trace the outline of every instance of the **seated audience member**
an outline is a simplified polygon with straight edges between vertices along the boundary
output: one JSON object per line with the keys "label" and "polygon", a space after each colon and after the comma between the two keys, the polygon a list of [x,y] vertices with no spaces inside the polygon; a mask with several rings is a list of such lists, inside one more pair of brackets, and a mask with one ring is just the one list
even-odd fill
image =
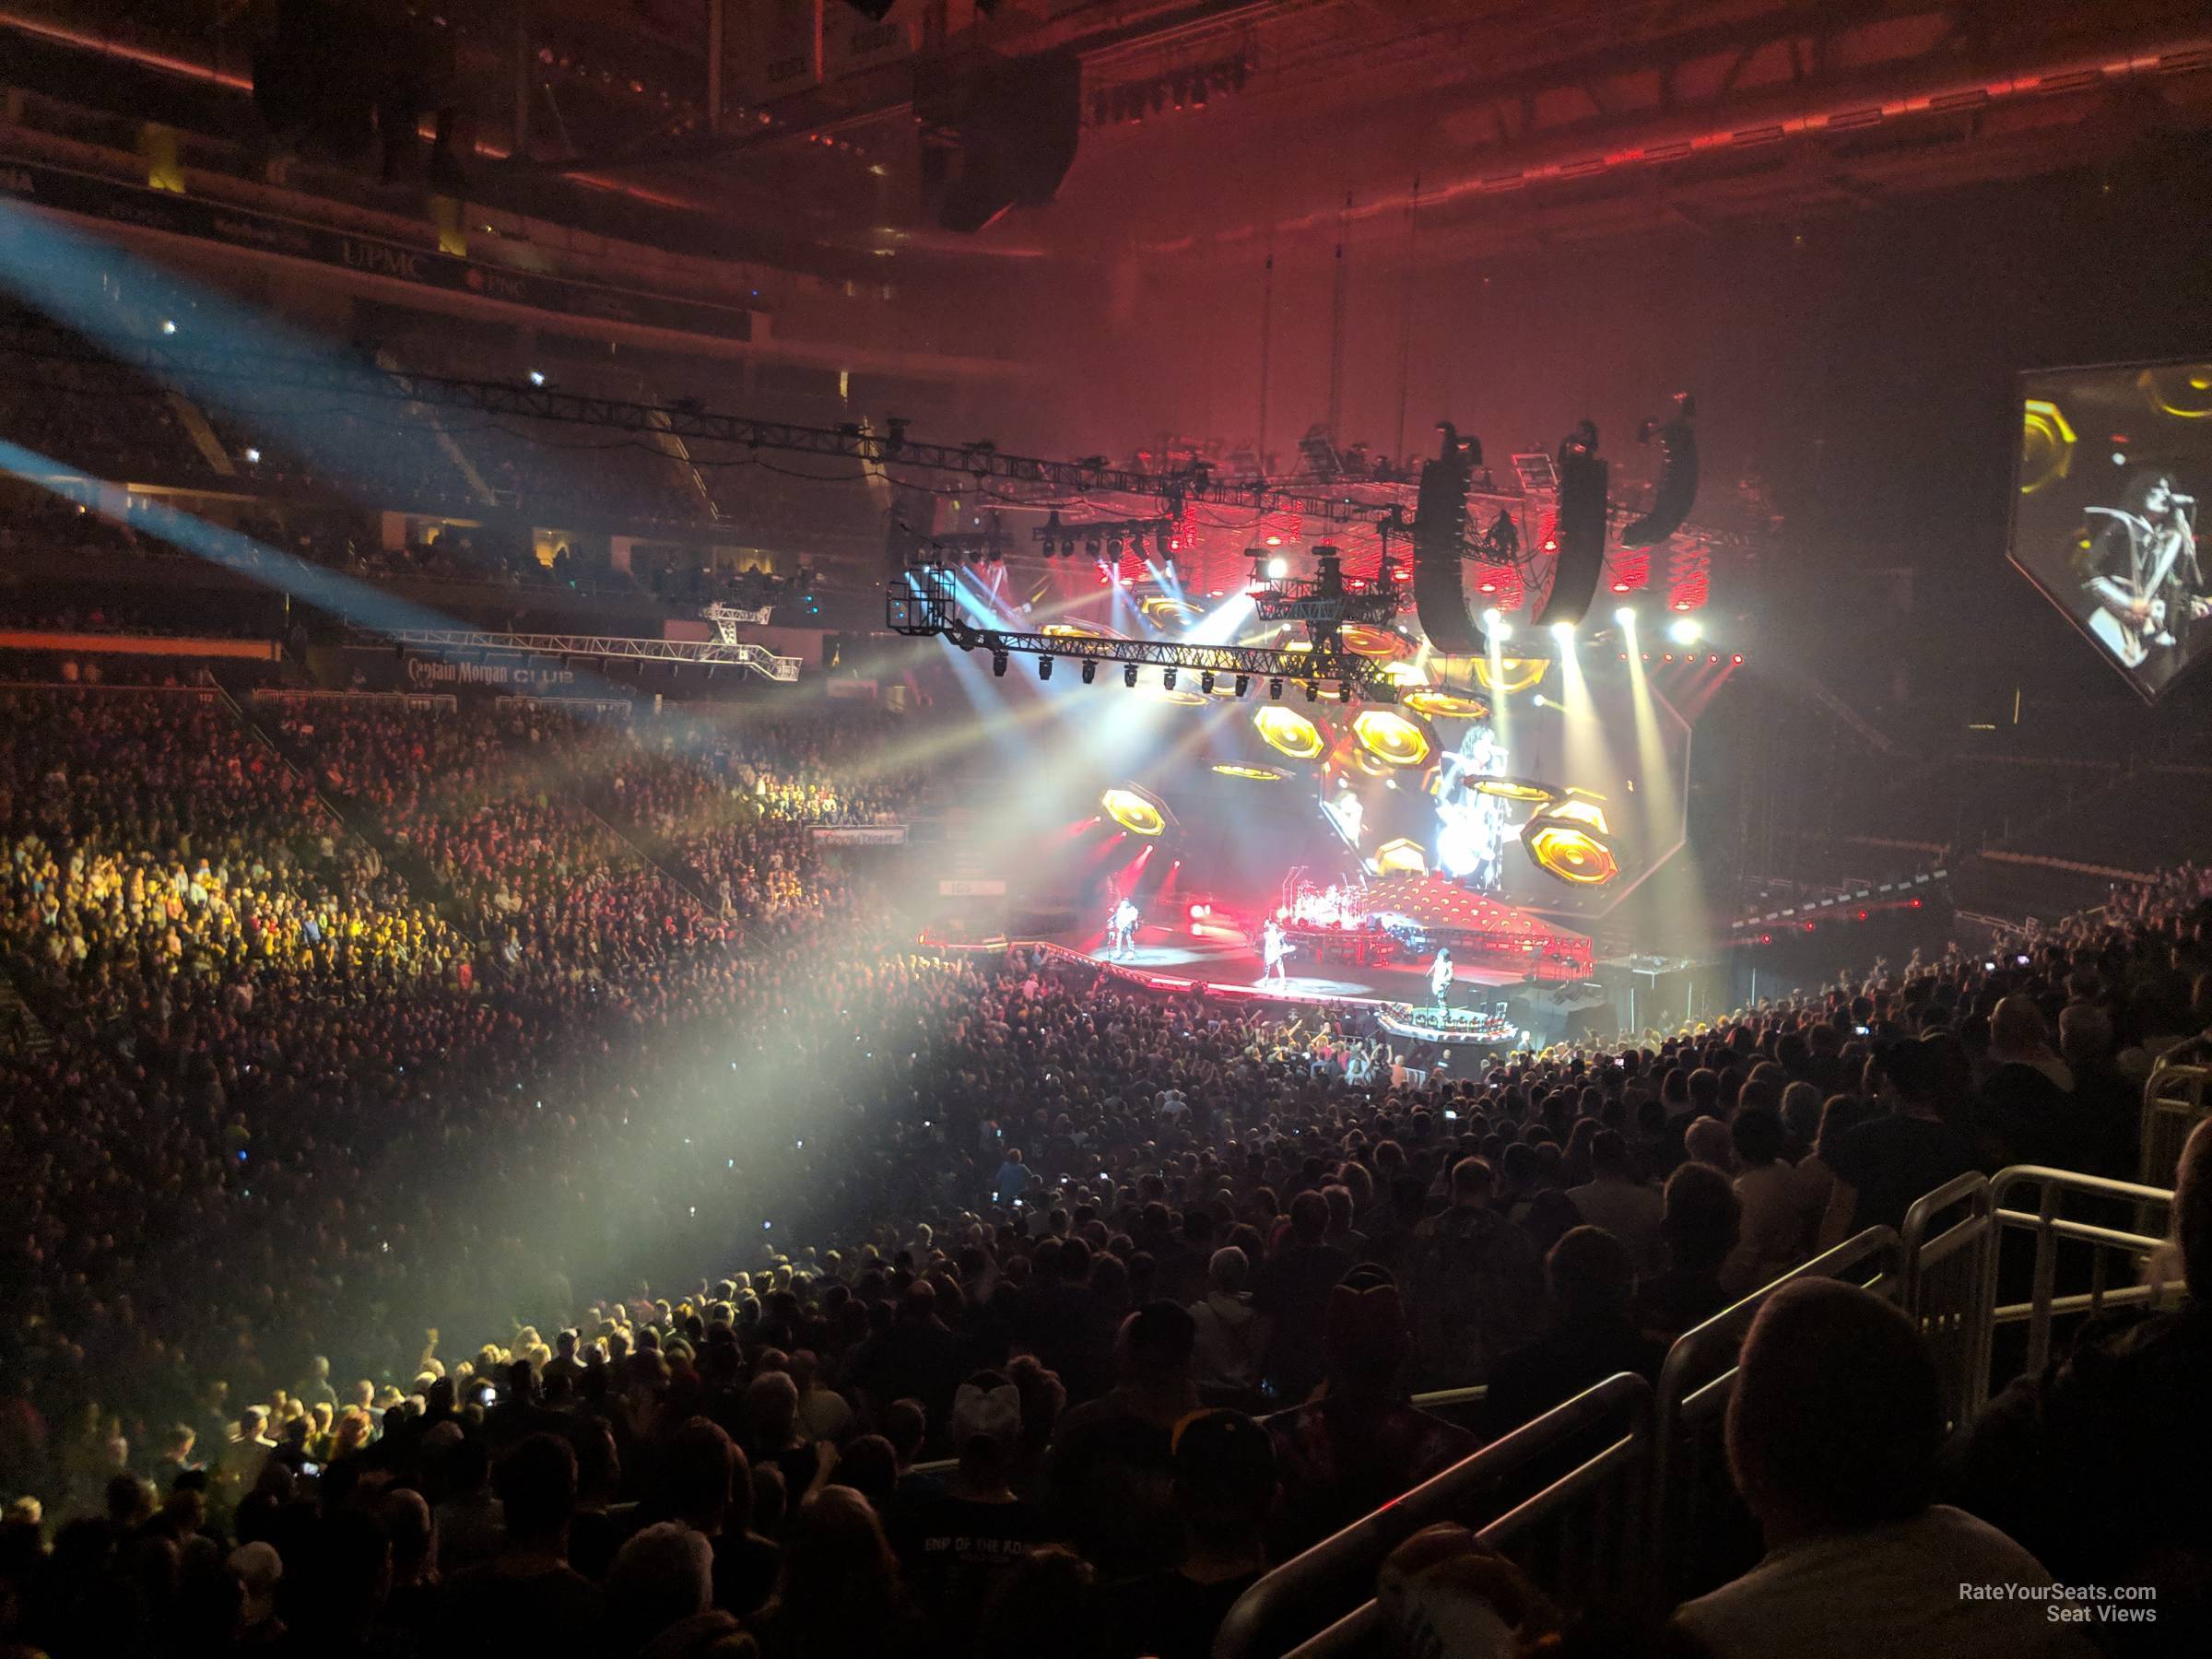
{"label": "seated audience member", "polygon": [[1324,1345],[1324,1383],[1315,1399],[1294,1410],[1277,1413],[1266,1421],[1284,1492],[1271,1544],[1276,1559],[1287,1559],[1477,1450],[1474,1435],[1413,1406],[1403,1378],[1411,1351],[1399,1289],[1385,1271],[1369,1265],[1353,1271],[1331,1294]]}
{"label": "seated audience member", "polygon": [[[1418,1225],[1413,1248],[1412,1298],[1419,1377],[1426,1387],[1466,1387],[1485,1381],[1495,1359],[1539,1334],[1544,1317],[1543,1262],[1535,1241],[1492,1206],[1492,1171],[1487,1159],[1467,1157],[1451,1168],[1449,1207]],[[1391,1286],[1394,1309],[1398,1292]]]}
{"label": "seated audience member", "polygon": [[2077,1118],[2085,1171],[2116,1179],[2139,1179],[2142,1085],[2126,1077],[2116,1064],[2112,1021],[2102,1008],[2090,1002],[2068,1004],[2059,1017],[2060,1052],[2074,1077],[2072,1110]]}
{"label": "seated audience member", "polygon": [[546,1433],[526,1437],[500,1461],[493,1474],[503,1518],[503,1542],[495,1558],[453,1576],[444,1584],[437,1651],[473,1657],[488,1649],[516,1644],[534,1650],[565,1644],[579,1631],[594,1629],[601,1614],[601,1592],[570,1568],[566,1557],[568,1531],[576,1500],[577,1465],[573,1451],[564,1441]]}
{"label": "seated audience member", "polygon": [[1733,1185],[1741,1207],[1739,1243],[1723,1270],[1723,1287],[1733,1299],[1748,1295],[1805,1261],[1819,1217],[1808,1209],[1808,1188],[1783,1156],[1787,1138],[1777,1112],[1762,1106],[1742,1108],[1730,1128],[1739,1170]]}
{"label": "seated audience member", "polygon": [[1171,1502],[1173,1432],[1177,1425],[1201,1406],[1190,1376],[1194,1330],[1189,1312],[1170,1302],[1152,1302],[1124,1320],[1116,1344],[1123,1382],[1100,1398],[1067,1410],[1058,1421],[1046,1470],[1047,1509],[1061,1532],[1109,1580],[1170,1568],[1180,1556],[1180,1531]]}
{"label": "seated audience member", "polygon": [[1111,1622],[1101,1606],[1098,1575],[1088,1561],[1064,1547],[1049,1546],[1030,1550],[1008,1571],[987,1604],[973,1652],[976,1659],[1035,1659],[1042,1633],[1048,1632],[1055,1659],[1112,1659]]}
{"label": "seated audience member", "polygon": [[1320,1380],[1319,1347],[1331,1289],[1355,1264],[1351,1253],[1325,1239],[1330,1215],[1328,1203],[1320,1192],[1304,1192],[1293,1198],[1289,1206],[1289,1234],[1278,1253],[1260,1269],[1253,1289],[1253,1306],[1271,1322],[1264,1371],[1284,1399],[1303,1399]]}
{"label": "seated audience member", "polygon": [[1659,1187],[1636,1179],[1626,1143],[1618,1130],[1604,1129],[1592,1137],[1589,1148],[1592,1180],[1568,1192],[1583,1224],[1598,1227],[1614,1235],[1628,1250],[1638,1278],[1655,1276],[1665,1265],[1661,1229],[1662,1201]]}
{"label": "seated audience member", "polygon": [[1834,1182],[1818,1244],[1825,1250],[1871,1227],[1900,1228],[1907,1211],[1916,1200],[1977,1166],[1972,1147],[1944,1116],[1949,1067],[1937,1044],[1927,1041],[1900,1041],[1882,1049],[1877,1058],[1888,1111],[1861,1124],[1840,1139],[1828,1158]]}
{"label": "seated audience member", "polygon": [[859,1491],[882,1518],[888,1515],[900,1483],[897,1454],[888,1440],[882,1435],[858,1435],[841,1450],[830,1481]]}
{"label": "seated audience member", "polygon": [[[2018,1378],[1953,1445],[1951,1490],[1962,1505],[2016,1535],[2067,1583],[2149,1585],[2156,1593],[2156,1638],[2162,1652],[2204,1652],[2212,1641],[2212,1520],[2203,1498],[2212,1488],[2212,1437],[2206,1430],[2203,1406],[2212,1385],[2212,1120],[2194,1129],[2180,1159],[2171,1218],[2171,1246],[2188,1298],[2168,1312],[2108,1312],[2081,1330],[2069,1353],[2041,1376]],[[2177,1264],[2160,1261],[2153,1272],[2170,1275]]]}
{"label": "seated audience member", "polygon": [[[2014,1540],[1965,1512],[1931,1501],[1944,1425],[1936,1365],[1912,1321],[1878,1296],[1830,1279],[1806,1279],[1776,1289],[1746,1335],[1725,1423],[1730,1477],[1764,1534],[1767,1555],[1750,1572],[1677,1608],[1670,1627],[1685,1652],[1710,1659],[1856,1659],[1868,1654],[1946,1655],[1946,1659],[2017,1659],[2020,1655],[2088,1657],[2096,1650],[2077,1630],[2050,1622],[2041,1603],[2005,1594],[2012,1586],[2050,1587],[2052,1576]],[[1987,1600],[1963,1592],[1961,1586],[1993,1586]]]}
{"label": "seated audience member", "polygon": [[1259,1387],[1271,1322],[1257,1310],[1244,1288],[1250,1269],[1244,1252],[1230,1245],[1214,1253],[1208,1264],[1206,1296],[1188,1309],[1194,1326],[1193,1379],[1200,1389],[1216,1394],[1250,1394]]}
{"label": "seated audience member", "polygon": [[1702,1163],[1732,1177],[1735,1169],[1735,1152],[1728,1123],[1717,1117],[1704,1116],[1693,1121],[1685,1131],[1685,1147],[1689,1160]]}
{"label": "seated audience member", "polygon": [[1118,1628],[1116,1651],[1132,1658],[1204,1659],[1228,1610],[1268,1566],[1264,1532],[1278,1490],[1274,1452],[1267,1431],[1241,1412],[1217,1409],[1186,1420],[1178,1430],[1174,1449],[1174,1502],[1187,1538],[1184,1558],[1177,1569],[1117,1587],[1111,1603]]}
{"label": "seated audience member", "polygon": [[1009,1482],[1022,1437],[1021,1396],[1015,1385],[998,1372],[980,1372],[959,1386],[947,1435],[959,1461],[942,1495],[895,1503],[886,1527],[919,1609],[932,1622],[932,1643],[950,1652],[965,1652],[980,1621],[982,1605],[1004,1574],[1052,1535],[1041,1512],[1017,1495]]}
{"label": "seated audience member", "polygon": [[765,1659],[903,1659],[916,1652],[920,1630],[900,1576],[898,1563],[877,1517],[862,1497],[848,1488],[828,1487],[799,1503],[784,1533],[782,1572],[776,1595],[748,1625]]}
{"label": "seated audience member", "polygon": [[606,1638],[613,1652],[630,1655],[642,1650],[664,1630],[709,1610],[713,1594],[713,1559],[707,1538],[680,1523],[663,1523],[645,1527],[623,1543],[606,1578]]}
{"label": "seated audience member", "polygon": [[1820,1109],[1818,1127],[1812,1138],[1812,1152],[1796,1166],[1808,1210],[1815,1218],[1815,1241],[1833,1193],[1834,1179],[1830,1161],[1835,1146],[1844,1135],[1874,1114],[1877,1108],[1856,1094],[1838,1094],[1830,1096]]}
{"label": "seated audience member", "polygon": [[1424,1528],[1394,1549],[1378,1573],[1375,1598],[1391,1642],[1386,1651],[1406,1659],[1532,1659],[1561,1652],[1562,1618],[1547,1600],[1509,1560],[1486,1547],[1467,1527],[1446,1524]]}
{"label": "seated audience member", "polygon": [[717,1424],[697,1418],[679,1430],[668,1443],[663,1478],[665,1511],[705,1539],[710,1552],[712,1606],[743,1618],[758,1610],[773,1592],[779,1565],[776,1545],[748,1530],[752,1512],[750,1470],[742,1453]]}
{"label": "seated audience member", "polygon": [[1741,1204],[1726,1176],[1708,1164],[1685,1162],[1669,1178],[1665,1188],[1662,1230],[1668,1265],[1655,1279],[1641,1284],[1635,1310],[1636,1323],[1644,1333],[1665,1345],[1723,1310],[1730,1301],[1722,1284],[1722,1270],[1740,1239]]}
{"label": "seated audience member", "polygon": [[2050,1048],[2041,1011],[2031,998],[2015,994],[2001,999],[1990,1018],[1989,1072],[1977,1091],[1974,1102],[1974,1128],[1981,1162],[1992,1170],[2014,1164],[2034,1164],[2068,1169],[2088,1169],[2098,1152],[2074,1095],[2077,1081],[2070,1067]]}
{"label": "seated audience member", "polygon": [[1620,1241],[1600,1228],[1586,1226],[1571,1229],[1552,1249],[1547,1260],[1552,1329],[1544,1336],[1503,1357],[1493,1370],[1482,1418],[1488,1437],[1499,1437],[1608,1377],[1626,1371],[1653,1381],[1665,1350],[1638,1330],[1630,1313],[1634,1278],[1628,1253]]}

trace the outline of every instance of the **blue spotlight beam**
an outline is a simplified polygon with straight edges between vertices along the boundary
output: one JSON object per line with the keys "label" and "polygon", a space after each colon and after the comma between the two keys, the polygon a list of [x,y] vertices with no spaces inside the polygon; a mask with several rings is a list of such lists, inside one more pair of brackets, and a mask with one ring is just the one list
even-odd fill
{"label": "blue spotlight beam", "polygon": [[[482,649],[513,649],[495,642],[524,637],[480,634],[460,628],[452,618],[182,512],[158,500],[136,498],[127,517],[96,505],[91,510],[109,522],[151,535],[219,567],[275,589],[390,642],[419,644],[450,660],[469,660]],[[0,471],[56,492],[53,480],[69,475],[70,469],[43,455],[0,439]],[[626,695],[621,688],[594,677],[586,680],[587,689],[614,699]],[[537,654],[525,648],[519,654]]]}

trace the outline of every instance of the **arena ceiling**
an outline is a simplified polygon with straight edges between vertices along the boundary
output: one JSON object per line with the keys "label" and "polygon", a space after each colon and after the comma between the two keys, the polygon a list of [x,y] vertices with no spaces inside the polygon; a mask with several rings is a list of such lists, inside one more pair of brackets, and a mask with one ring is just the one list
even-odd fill
{"label": "arena ceiling", "polygon": [[[465,112],[477,155],[468,187],[486,202],[635,236],[641,217],[673,242],[704,221],[730,236],[907,262],[902,269],[1005,259],[1221,258],[1368,230],[1430,261],[1880,207],[1905,195],[2066,168],[2113,166],[2146,140],[2201,131],[2212,108],[2212,20],[2189,0],[934,0],[954,31],[946,42],[793,92],[763,92],[747,28],[765,0],[448,0],[414,17],[436,40],[441,95]],[[1082,129],[1077,159],[1051,206],[1016,210],[976,236],[938,229],[923,203],[917,109],[965,65],[1053,53],[1080,60]],[[11,75],[31,88],[140,109],[139,80],[202,77],[202,120],[239,130],[253,119],[244,95],[265,12],[219,0],[150,0],[109,8],[97,28],[68,0],[0,0],[0,21],[28,48]],[[712,13],[723,15],[719,119],[710,101]],[[851,0],[822,0],[830,29],[853,27]]]}

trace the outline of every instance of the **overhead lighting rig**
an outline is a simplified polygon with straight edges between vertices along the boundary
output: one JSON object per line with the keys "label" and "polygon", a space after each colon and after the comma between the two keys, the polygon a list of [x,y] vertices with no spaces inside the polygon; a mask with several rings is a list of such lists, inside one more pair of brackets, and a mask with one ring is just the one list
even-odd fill
{"label": "overhead lighting rig", "polygon": [[1097,663],[1122,664],[1124,685],[1135,688],[1140,667],[1152,666],[1179,677],[1181,672],[1233,676],[1245,682],[1264,677],[1277,688],[1286,677],[1303,683],[1314,696],[1320,684],[1334,684],[1346,700],[1396,701],[1397,688],[1380,663],[1342,650],[1317,631],[1308,649],[1300,651],[1057,633],[1021,632],[981,626],[971,620],[958,600],[952,571],[941,565],[924,562],[908,567],[887,589],[887,624],[892,631],[910,637],[943,637],[965,652],[1058,657],[1082,662],[1087,684]]}
{"label": "overhead lighting rig", "polygon": [[1032,529],[1032,538],[1044,557],[1074,557],[1079,536],[1088,556],[1117,558],[1124,547],[1144,557],[1147,541],[1157,558],[1171,559],[1175,551],[1175,519],[1168,516],[1126,520],[1097,520],[1071,525],[1063,524],[1057,508],[1050,512],[1045,523]]}
{"label": "overhead lighting rig", "polygon": [[1271,574],[1278,560],[1265,546],[1246,548],[1253,564],[1253,584],[1248,591],[1262,621],[1302,623],[1310,629],[1316,649],[1335,649],[1342,627],[1348,622],[1379,629],[1389,627],[1403,603],[1386,549],[1379,576],[1370,579],[1346,577],[1341,569],[1341,549],[1324,542],[1311,548],[1317,572],[1311,579]]}

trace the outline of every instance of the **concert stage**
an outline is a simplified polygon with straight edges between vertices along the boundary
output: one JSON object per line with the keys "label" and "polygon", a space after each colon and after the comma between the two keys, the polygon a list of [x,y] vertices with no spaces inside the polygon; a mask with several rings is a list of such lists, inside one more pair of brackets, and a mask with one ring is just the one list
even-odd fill
{"label": "concert stage", "polygon": [[1241,928],[1219,919],[1139,928],[1132,950],[1111,956],[1103,930],[1037,930],[982,940],[925,935],[924,943],[948,949],[1037,949],[1067,962],[1089,965],[1138,986],[1167,992],[1196,992],[1225,1000],[1327,1007],[1370,1014],[1383,1030],[1404,1039],[1445,1043],[1512,1043],[1524,1031],[1551,1032],[1551,1000],[1583,984],[1579,979],[1563,982],[1559,964],[1577,953],[1586,962],[1588,941],[1578,935],[1559,934],[1523,912],[1526,935],[1543,936],[1548,948],[1524,965],[1462,961],[1444,1007],[1439,1011],[1428,985],[1432,953],[1380,959],[1340,940],[1323,961],[1312,935],[1303,935],[1282,980],[1266,979],[1260,952]]}

